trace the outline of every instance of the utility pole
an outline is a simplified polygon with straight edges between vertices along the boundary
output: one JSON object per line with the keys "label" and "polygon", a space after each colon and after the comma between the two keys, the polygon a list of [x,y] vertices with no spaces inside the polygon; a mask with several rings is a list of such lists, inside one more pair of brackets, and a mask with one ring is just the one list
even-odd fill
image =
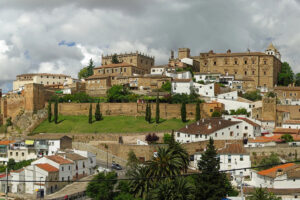
{"label": "utility pole", "polygon": [[243,176],[241,174],[241,199],[244,200],[243,189]]}

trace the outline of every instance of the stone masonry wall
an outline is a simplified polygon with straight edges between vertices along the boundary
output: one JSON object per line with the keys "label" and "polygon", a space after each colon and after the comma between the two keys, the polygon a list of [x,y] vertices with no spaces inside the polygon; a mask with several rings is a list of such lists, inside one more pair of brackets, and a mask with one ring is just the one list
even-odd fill
{"label": "stone masonry wall", "polygon": [[[146,104],[138,103],[100,103],[100,107],[101,111],[104,116],[117,116],[121,115],[126,116],[144,116],[145,114]],[[90,103],[61,103],[58,105],[59,113],[63,115],[88,115]],[[181,118],[181,104],[172,104],[160,103],[160,117],[164,119]],[[187,119],[195,119],[195,114],[196,104],[186,104]],[[155,115],[156,106],[155,102],[151,104],[152,115]],[[206,113],[205,109],[201,109],[201,116],[207,116],[212,113]],[[92,104],[94,111],[96,107],[96,103]],[[205,106],[205,104],[201,104],[201,107]]]}

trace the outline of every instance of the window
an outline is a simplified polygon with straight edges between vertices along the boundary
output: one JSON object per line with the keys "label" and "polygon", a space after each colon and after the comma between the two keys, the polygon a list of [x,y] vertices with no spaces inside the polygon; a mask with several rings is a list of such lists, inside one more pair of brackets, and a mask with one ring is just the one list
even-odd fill
{"label": "window", "polygon": [[237,124],[236,129],[239,129],[239,126]]}
{"label": "window", "polygon": [[71,166],[69,166],[69,172],[71,170]]}
{"label": "window", "polygon": [[64,167],[62,167],[62,171],[64,171]]}
{"label": "window", "polygon": [[196,134],[196,138],[200,137],[198,136],[200,135]]}
{"label": "window", "polygon": [[178,131],[177,136],[178,137],[180,137],[180,133]]}
{"label": "window", "polygon": [[244,64],[247,64],[247,60],[246,61],[245,59]]}
{"label": "window", "polygon": [[231,155],[228,155],[228,163],[231,163]]}
{"label": "window", "polygon": [[255,64],[255,61],[253,59],[252,64]]}
{"label": "window", "polygon": [[237,60],[235,60],[234,63],[237,64],[238,64]]}
{"label": "window", "polygon": [[70,181],[70,176],[68,176],[68,181]]}
{"label": "window", "polygon": [[247,75],[247,71],[245,71],[244,74]]}
{"label": "window", "polygon": [[264,64],[267,64],[267,61],[264,61]]}
{"label": "window", "polygon": [[18,152],[16,152],[16,156],[18,156]]}
{"label": "window", "polygon": [[230,136],[233,136],[233,131],[231,131],[230,134]]}
{"label": "window", "polygon": [[237,74],[237,71],[233,72],[236,74]]}
{"label": "window", "polygon": [[130,63],[132,63],[132,59],[130,59]]}
{"label": "window", "polygon": [[62,177],[62,181],[64,181],[64,177]]}
{"label": "window", "polygon": [[83,168],[85,168],[85,162],[83,162]]}
{"label": "window", "polygon": [[266,71],[264,71],[264,75],[266,75]]}
{"label": "window", "polygon": [[126,72],[126,68],[124,68],[124,72]]}
{"label": "window", "polygon": [[214,61],[214,65],[216,65],[216,61]]}
{"label": "window", "polygon": [[23,153],[25,152],[22,152],[22,156],[23,158],[25,154]]}
{"label": "window", "polygon": [[245,160],[243,159],[243,155],[240,155],[240,161],[241,161]]}
{"label": "window", "polygon": [[217,137],[217,133],[215,133],[215,137]]}
{"label": "window", "polygon": [[[10,152],[10,156],[13,156],[13,152]],[[300,109],[299,110],[300,112]]]}
{"label": "window", "polygon": [[255,75],[255,71],[252,71],[252,75]]}
{"label": "window", "polygon": [[[211,114],[213,111],[213,109],[210,109]],[[299,108],[299,110],[300,110],[300,109]]]}
{"label": "window", "polygon": [[248,126],[245,126],[245,130],[248,130]]}

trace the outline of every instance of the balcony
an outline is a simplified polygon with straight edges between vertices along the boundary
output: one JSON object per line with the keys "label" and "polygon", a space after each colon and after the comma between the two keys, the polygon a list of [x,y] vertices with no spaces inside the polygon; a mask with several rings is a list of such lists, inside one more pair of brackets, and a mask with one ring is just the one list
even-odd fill
{"label": "balcony", "polygon": [[48,149],[48,145],[44,144],[35,144],[35,149]]}

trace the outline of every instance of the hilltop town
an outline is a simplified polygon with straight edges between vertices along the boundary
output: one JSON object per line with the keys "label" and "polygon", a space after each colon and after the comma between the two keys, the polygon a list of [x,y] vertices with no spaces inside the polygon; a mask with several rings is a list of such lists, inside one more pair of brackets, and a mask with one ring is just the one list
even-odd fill
{"label": "hilltop town", "polygon": [[[289,63],[282,62],[279,50],[272,43],[262,52],[233,52],[229,49],[225,52],[218,53],[211,50],[207,52],[191,52],[189,48],[178,48],[177,55],[171,50],[169,59],[162,65],[155,65],[155,57],[141,52],[101,55],[102,66],[95,66],[93,60],[79,72],[76,78],[66,74],[35,73],[19,74],[13,83],[13,90],[3,94],[0,89],[0,132],[1,136],[0,147],[0,191],[13,198],[30,199],[38,196],[47,199],[84,199],[88,197],[102,199],[93,195],[92,184],[97,179],[124,179],[141,180],[147,178],[156,180],[155,190],[164,190],[164,182],[155,178],[204,173],[206,169],[203,165],[212,162],[211,166],[216,167],[218,173],[226,174],[229,187],[224,193],[229,200],[251,195],[257,188],[264,189],[264,193],[287,199],[297,199],[300,193],[300,168],[298,154],[300,150],[300,83],[289,76]],[[148,195],[156,195],[137,187],[143,187],[132,181],[129,185],[128,196],[143,199]],[[184,188],[188,195],[202,195],[198,186],[206,182],[204,177],[196,184],[194,189]],[[169,163],[159,163],[160,158],[168,154]],[[113,192],[122,194],[124,188],[114,189],[115,183],[111,185]],[[176,165],[179,158],[185,163]],[[174,165],[170,165],[172,159],[177,160]],[[142,170],[148,166],[149,174]]]}

